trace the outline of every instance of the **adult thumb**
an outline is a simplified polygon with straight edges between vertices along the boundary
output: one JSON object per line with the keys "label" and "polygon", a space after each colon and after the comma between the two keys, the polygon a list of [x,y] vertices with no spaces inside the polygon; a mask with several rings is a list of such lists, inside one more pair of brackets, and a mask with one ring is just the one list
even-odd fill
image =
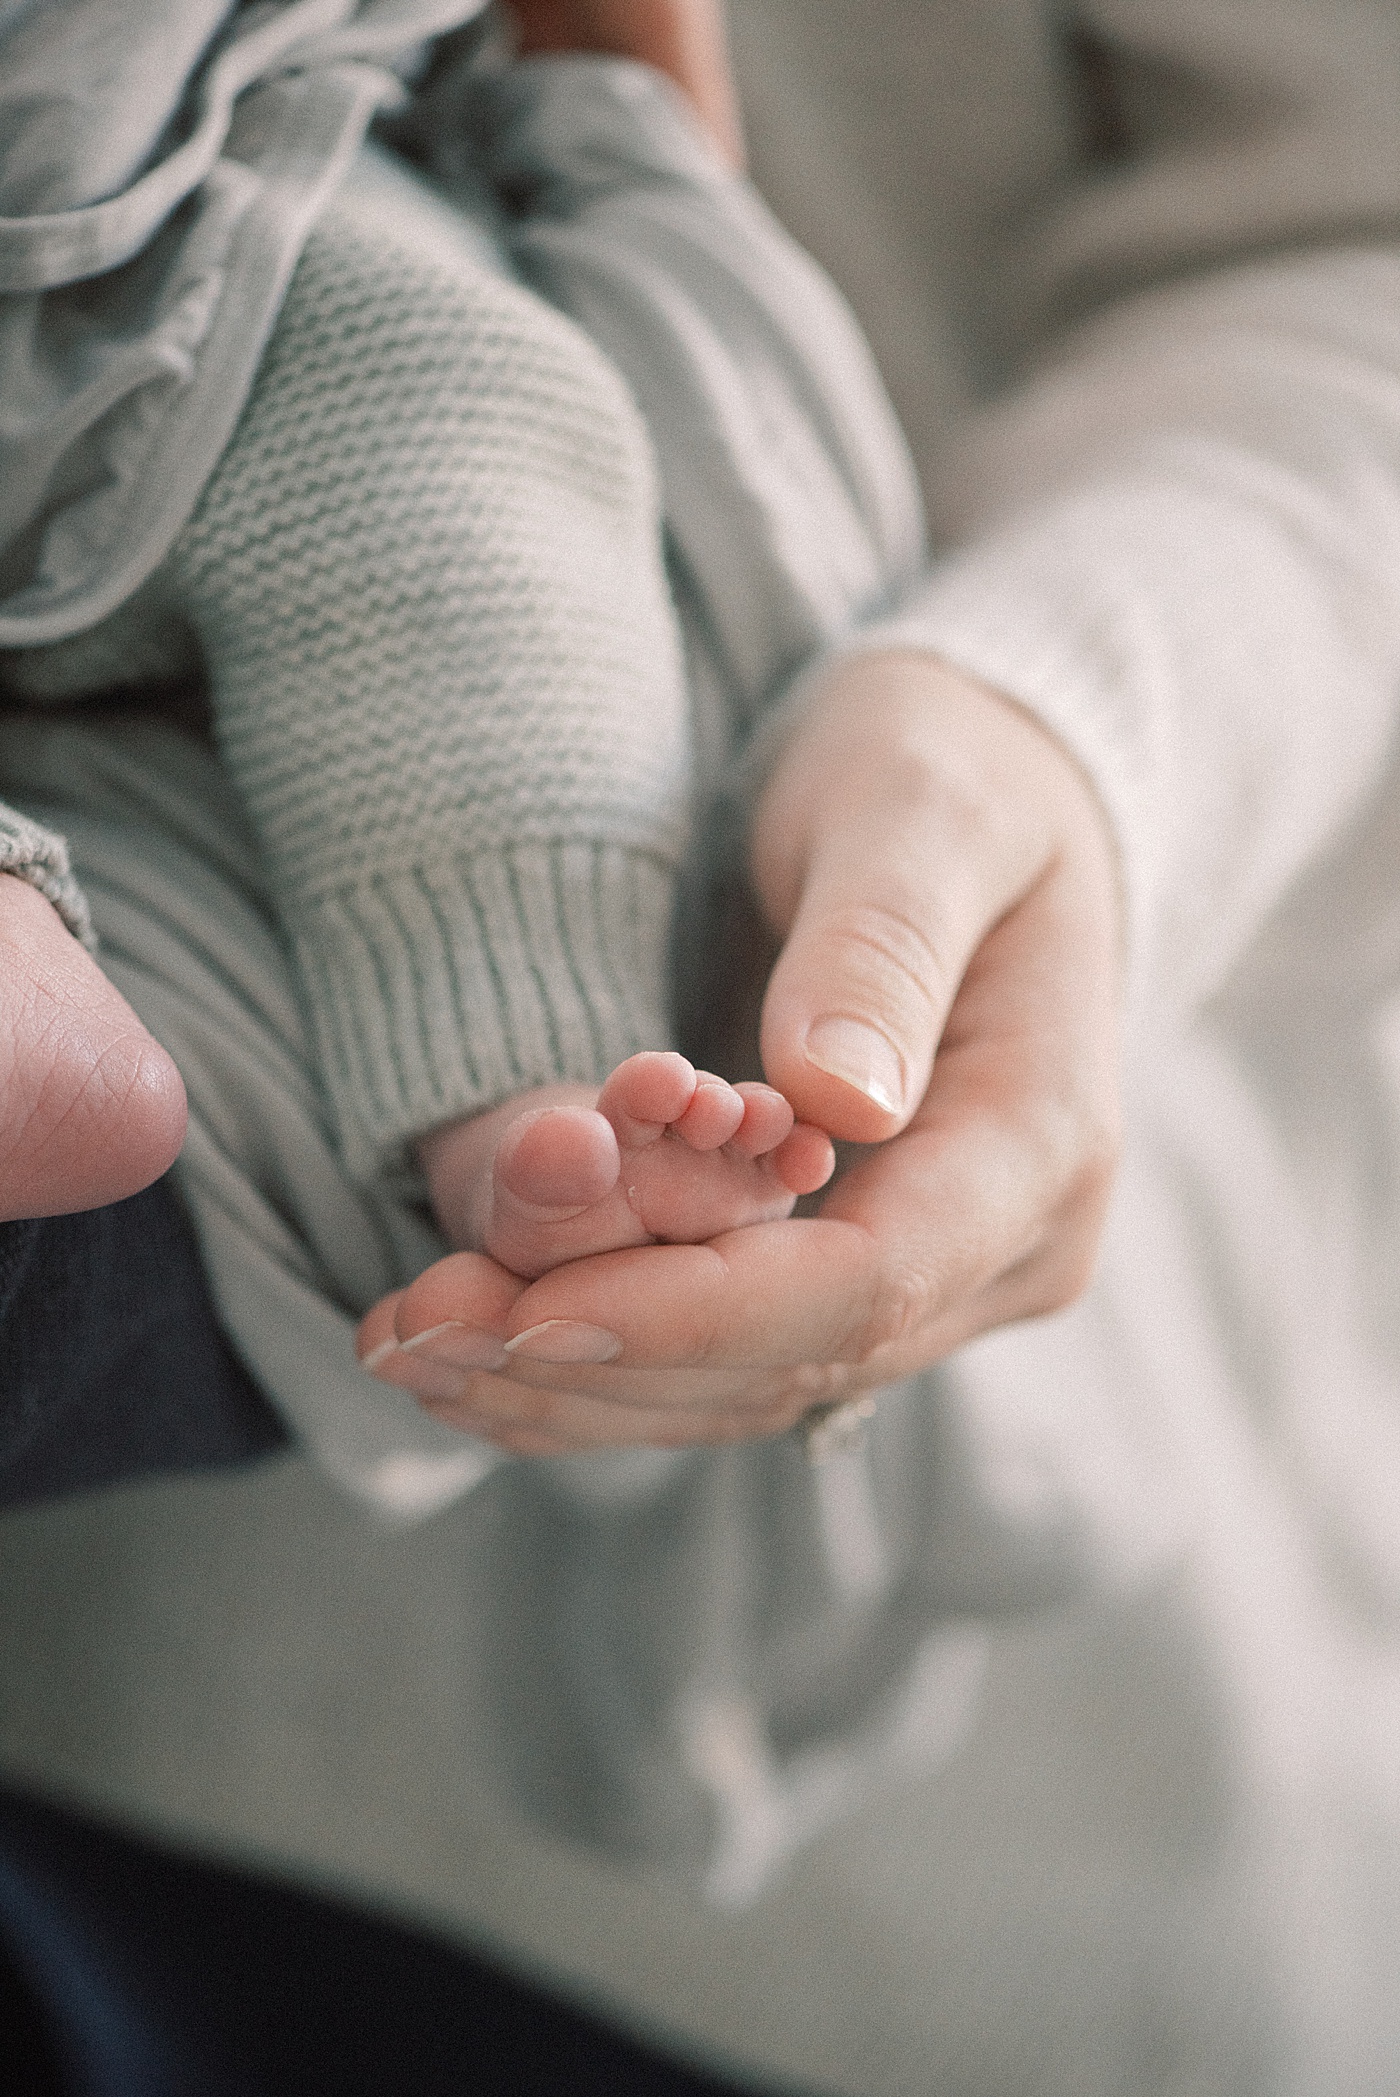
{"label": "adult thumb", "polygon": [[763,1069],[800,1115],[841,1140],[879,1142],[905,1127],[924,1098],[949,1012],[982,940],[1043,867],[1048,840],[1038,793],[1025,793],[1026,738],[1043,750],[1049,742],[1018,707],[931,659],[888,656],[841,666],[818,712],[763,798],[756,816],[752,856],[760,898],[786,939],[767,988],[761,1026]]}
{"label": "adult thumb", "polygon": [[765,995],[760,1036],[764,1073],[791,1101],[799,1119],[814,1123],[838,1139],[870,1143],[894,1135],[906,1125],[925,1094],[943,1026],[980,928],[958,926],[943,910],[932,882],[911,883],[901,862],[912,840],[905,834],[898,854],[854,848],[849,836],[829,837],[813,855],[797,908]]}

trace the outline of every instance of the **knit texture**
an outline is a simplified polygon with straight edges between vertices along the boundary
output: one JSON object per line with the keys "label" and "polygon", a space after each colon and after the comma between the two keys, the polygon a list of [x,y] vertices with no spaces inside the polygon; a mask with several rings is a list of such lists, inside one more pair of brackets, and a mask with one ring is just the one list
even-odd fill
{"label": "knit texture", "polygon": [[578,330],[504,275],[483,244],[410,176],[371,157],[324,215],[307,245],[241,423],[163,576],[195,629],[207,663],[220,743],[256,825],[303,985],[343,1150],[357,1176],[380,1170],[406,1136],[544,1081],[600,1079],[622,1055],[667,1041],[665,978],[674,871],[684,848],[689,769],[686,701],[665,576],[649,443],[622,382]]}
{"label": "knit texture", "polygon": [[94,943],[89,907],[71,870],[66,844],[60,836],[0,803],[0,872],[19,876],[40,890],[59,912],[72,933],[90,948]]}

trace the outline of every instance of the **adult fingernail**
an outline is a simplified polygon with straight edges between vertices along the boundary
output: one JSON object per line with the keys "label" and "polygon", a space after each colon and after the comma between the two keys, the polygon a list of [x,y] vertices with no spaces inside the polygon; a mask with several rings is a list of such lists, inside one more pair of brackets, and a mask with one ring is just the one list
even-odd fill
{"label": "adult fingernail", "polygon": [[807,1059],[814,1066],[852,1086],[882,1108],[895,1114],[903,1110],[906,1083],[904,1061],[891,1042],[880,1032],[861,1021],[842,1016],[827,1016],[812,1023],[803,1048]]}
{"label": "adult fingernail", "polygon": [[499,1369],[505,1364],[506,1355],[500,1338],[457,1321],[446,1321],[398,1342],[402,1352],[416,1354],[421,1358],[455,1368]]}
{"label": "adult fingernail", "polygon": [[506,1353],[534,1361],[558,1364],[602,1363],[614,1359],[622,1350],[622,1343],[615,1334],[588,1324],[562,1320],[549,1320],[530,1328],[504,1343]]}
{"label": "adult fingernail", "polygon": [[399,1342],[391,1336],[377,1345],[359,1358],[361,1367],[371,1374],[397,1351]]}

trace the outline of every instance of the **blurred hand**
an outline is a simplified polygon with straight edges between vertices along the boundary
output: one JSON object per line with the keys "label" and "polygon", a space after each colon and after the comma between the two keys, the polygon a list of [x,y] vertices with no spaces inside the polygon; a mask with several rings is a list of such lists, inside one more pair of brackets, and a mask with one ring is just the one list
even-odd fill
{"label": "blurred hand", "polygon": [[696,1246],[657,1245],[578,1261],[527,1284],[474,1253],[453,1255],[374,1308],[360,1331],[361,1356],[443,1418],[523,1454],[641,1443],[687,1445],[767,1435],[792,1426],[810,1406],[898,1380],[993,1326],[1063,1307],[1087,1284],[1109,1193],[1117,1144],[1118,892],[1114,854],[1098,802],[1072,759],[1022,708],[928,656],[889,653],[839,666],[795,733],[756,809],[752,857],[758,894],[784,944],[764,1000],[764,1070],[804,1119],[871,1149],[829,1191],[816,1218],[750,1226]]}
{"label": "blurred hand", "polygon": [[742,132],[728,58],[722,0],[507,0],[507,9],[517,22],[521,55],[557,52],[591,52],[632,58],[664,72],[689,99],[727,164],[737,171],[745,164]]}
{"label": "blurred hand", "polygon": [[0,1221],[85,1210],[124,1198],[158,1178],[171,1165],[183,1142],[186,1114],[184,1087],[174,1065],[37,889],[17,876],[0,874]]}

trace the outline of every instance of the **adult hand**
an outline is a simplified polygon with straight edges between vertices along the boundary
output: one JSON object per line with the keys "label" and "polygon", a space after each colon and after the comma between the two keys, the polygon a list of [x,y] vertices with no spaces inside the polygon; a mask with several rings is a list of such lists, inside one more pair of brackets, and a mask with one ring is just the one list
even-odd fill
{"label": "adult hand", "polygon": [[0,875],[0,1221],[72,1212],[100,1206],[137,1192],[169,1168],[183,1141],[186,1113],[184,1088],[175,1066],[35,887],[14,875]]}
{"label": "adult hand", "polygon": [[729,167],[741,170],[745,156],[737,101],[728,60],[722,0],[508,0],[508,11],[516,19],[521,55],[557,52],[589,52],[633,58],[666,74],[690,101]]}
{"label": "adult hand", "polygon": [[767,991],[761,1032],[765,1071],[800,1113],[839,1138],[876,1145],[834,1184],[815,1218],[749,1227],[698,1246],[655,1246],[574,1262],[528,1285],[474,1254],[452,1255],[372,1311],[360,1331],[361,1356],[444,1418],[523,1454],[637,1443],[681,1445],[767,1435],[792,1425],[809,1407],[892,1382],[936,1360],[982,1330],[1066,1305],[1088,1281],[1116,1154],[1119,907],[1114,853],[1096,797],[1064,749],[1018,706],[929,656],[892,653],[849,661],[826,682],[779,762],[755,813],[752,865],[759,896],[784,944]]}

